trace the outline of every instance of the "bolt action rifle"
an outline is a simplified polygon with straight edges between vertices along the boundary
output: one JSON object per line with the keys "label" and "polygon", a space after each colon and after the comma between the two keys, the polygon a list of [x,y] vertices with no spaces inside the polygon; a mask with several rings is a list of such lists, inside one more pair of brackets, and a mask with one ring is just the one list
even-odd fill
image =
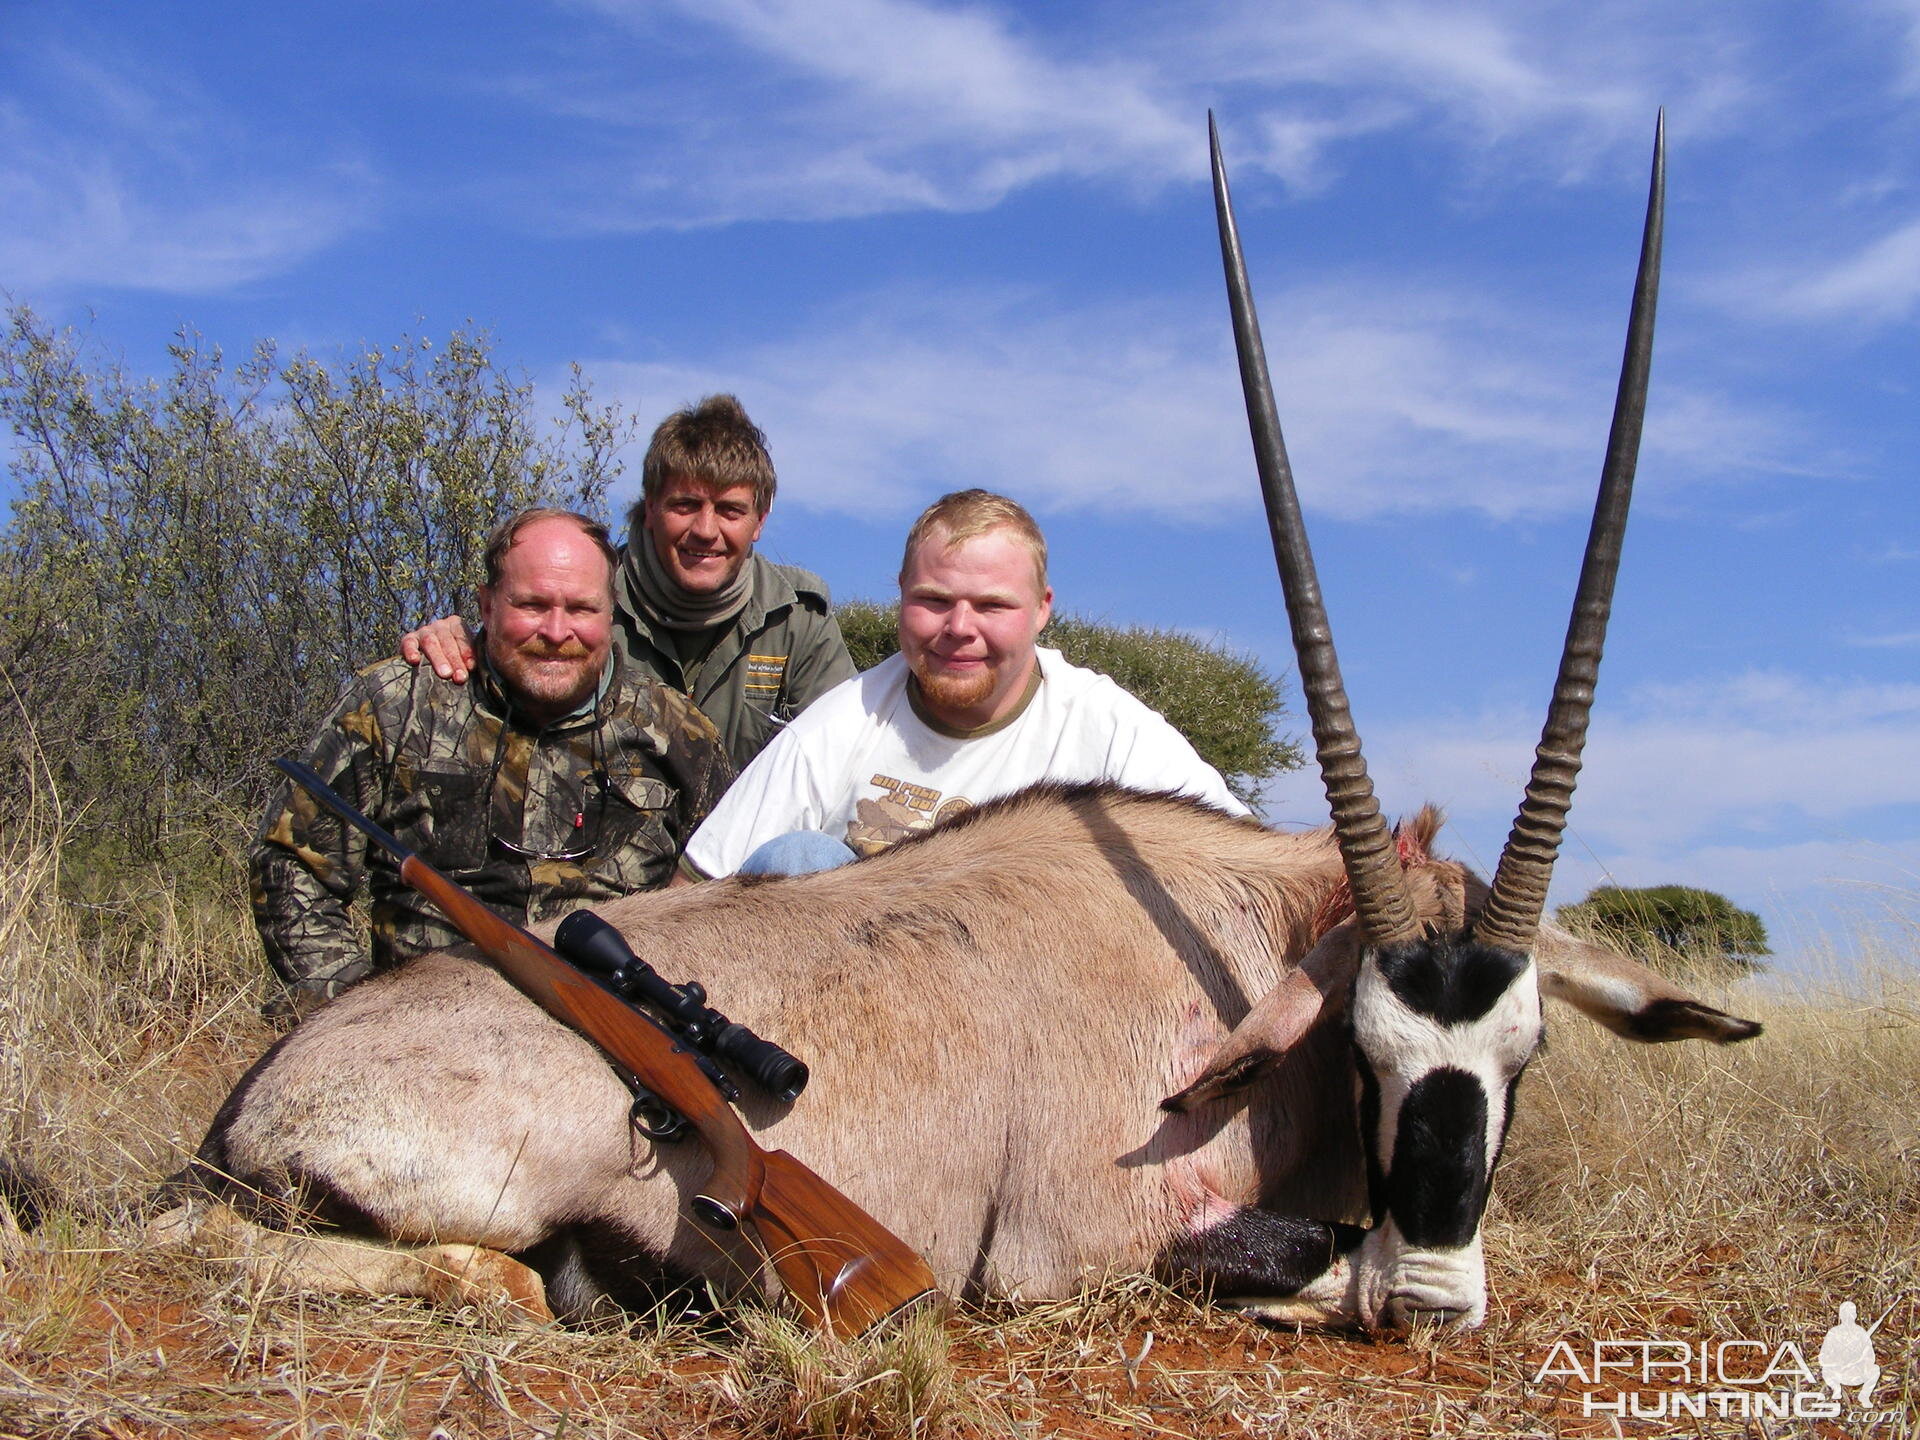
{"label": "bolt action rifle", "polygon": [[[795,1100],[809,1081],[809,1068],[795,1056],[708,1006],[706,991],[696,980],[674,985],[636,955],[617,930],[593,911],[584,909],[570,913],[555,930],[553,946],[562,957],[624,999],[648,1006],[649,1017],[657,1020],[679,1040],[709,1060],[724,1060],[764,1091],[785,1104]],[[662,1115],[652,1108],[657,1097],[647,1096],[636,1107],[636,1121],[651,1140],[677,1140],[686,1129],[684,1119],[668,1111]],[[702,1066],[727,1101],[737,1100],[740,1092],[718,1066]]]}
{"label": "bolt action rifle", "polygon": [[841,1336],[860,1333],[938,1289],[925,1260],[873,1218],[788,1153],[762,1149],[689,1051],[658,1023],[582,973],[537,938],[498,915],[332,791],[309,766],[282,760],[275,763],[333,813],[362,831],[398,860],[401,879],[432,901],[508,980],[556,1019],[585,1036],[690,1125],[713,1158],[713,1174],[689,1205],[696,1219],[717,1232],[742,1231],[768,1261],[809,1323]]}

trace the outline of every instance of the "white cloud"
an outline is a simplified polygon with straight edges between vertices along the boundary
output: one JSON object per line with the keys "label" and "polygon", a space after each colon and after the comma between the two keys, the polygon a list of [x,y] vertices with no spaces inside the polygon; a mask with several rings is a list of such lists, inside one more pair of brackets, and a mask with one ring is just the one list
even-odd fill
{"label": "white cloud", "polygon": [[[812,509],[908,514],[945,489],[980,483],[1010,488],[1043,510],[1135,511],[1208,522],[1252,508],[1251,454],[1227,327],[1219,317],[1138,304],[1061,312],[1028,293],[972,291],[927,298],[896,291],[864,297],[790,335],[697,363],[591,362],[597,381],[645,416],[714,389],[734,389],[775,440],[785,493]],[[1349,283],[1274,292],[1262,298],[1270,356],[1291,456],[1308,506],[1343,517],[1470,509],[1499,517],[1577,512],[1590,505],[1612,392],[1611,357],[1586,356],[1562,323],[1520,316],[1496,303],[1358,278]],[[1655,410],[1643,465],[1670,486],[1762,468],[1787,447],[1778,419],[1668,386]]]}
{"label": "white cloud", "polygon": [[1876,9],[1885,14],[1895,27],[1899,37],[1900,84],[1910,93],[1920,90],[1920,0],[1869,0],[1869,9]]}
{"label": "white cloud", "polygon": [[708,224],[755,216],[821,220],[902,210],[987,208],[1020,186],[1054,176],[1103,176],[1152,185],[1204,173],[1204,142],[1191,107],[1155,73],[1152,57],[1100,56],[1077,44],[1075,59],[1055,57],[1003,11],[892,0],[679,0],[665,7],[628,0],[596,0],[592,7],[634,32],[642,42],[694,47],[703,33],[720,42],[726,54],[702,59],[740,74],[732,94],[753,96],[751,104],[714,106],[710,93],[676,102],[631,104],[626,89],[643,83],[670,96],[681,92],[670,65],[656,76],[584,84],[576,73],[522,91],[539,104],[608,122],[615,149],[577,175],[576,222],[616,228]]}
{"label": "white cloud", "polygon": [[1372,116],[1371,128],[1413,130],[1450,141],[1467,169],[1481,177],[1498,169],[1577,180],[1601,168],[1643,173],[1655,110],[1664,104],[1689,142],[1698,143],[1734,134],[1765,96],[1753,50],[1754,26],[1741,12],[1660,4],[1657,0],[1476,0],[1467,4],[1416,0],[1332,0],[1280,6],[1258,0],[1225,0],[1195,24],[1183,8],[1180,23],[1190,42],[1172,50],[1181,74],[1200,87],[1229,82],[1266,113],[1316,105],[1321,113]]}
{"label": "white cloud", "polygon": [[1048,58],[1015,35],[1011,17],[980,7],[951,7],[890,0],[689,0],[679,8],[702,22],[723,26],[760,52],[803,71],[899,121],[990,145],[1052,135],[1056,145],[1075,135],[1121,143],[1137,154],[1191,150],[1189,130],[1151,94],[1138,67],[1111,62],[1065,62]]}
{"label": "white cloud", "polygon": [[[1780,672],[1758,671],[1694,685],[1647,686],[1598,708],[1583,773],[1579,813],[1582,830],[1616,844],[1676,846],[1736,829],[1767,828],[1786,815],[1833,823],[1883,805],[1920,805],[1920,770],[1910,760],[1920,749],[1920,686],[1838,681],[1824,683]],[[1422,770],[1524,780],[1539,719],[1480,717],[1464,728],[1418,729],[1403,738]],[[1511,787],[1502,808],[1510,808],[1519,791]]]}
{"label": "white cloud", "polygon": [[[566,223],[613,228],[705,225],[747,218],[828,219],[914,209],[981,209],[1040,179],[1090,178],[1144,191],[1205,176],[1201,113],[1218,105],[1237,174],[1266,170],[1299,190],[1326,185],[1342,141],[1402,128],[1452,140],[1470,171],[1514,164],[1562,178],[1583,175],[1602,159],[1641,165],[1659,102],[1683,105],[1694,136],[1727,126],[1752,101],[1739,47],[1711,21],[1628,0],[1603,7],[1565,5],[1544,19],[1536,7],[1341,0],[1283,6],[1220,0],[1177,8],[1112,7],[1061,18],[1043,9],[909,0],[580,0],[626,32],[621,62],[522,84],[522,99],[596,123],[595,155],[569,177],[544,177],[566,193]],[[697,93],[684,77],[696,68],[708,77]]]}
{"label": "white cloud", "polygon": [[1867,243],[1848,255],[1793,272],[1770,266],[1737,278],[1718,288],[1723,299],[1781,319],[1852,320],[1883,324],[1906,320],[1920,301],[1920,219],[1914,219]]}
{"label": "white cloud", "polygon": [[0,281],[22,298],[70,286],[102,284],[176,292],[218,291],[280,271],[335,240],[363,219],[371,186],[358,164],[301,162],[296,173],[277,173],[269,162],[253,162],[247,138],[232,120],[179,82],[114,69],[69,53],[47,52],[34,57],[36,104],[17,96],[0,106],[0,215]]}
{"label": "white cloud", "polygon": [[1871,634],[1858,634],[1848,637],[1844,643],[1856,648],[1879,649],[1895,649],[1920,647],[1920,630]]}
{"label": "white cloud", "polygon": [[1578,119],[1610,131],[1630,116],[1643,130],[1652,110],[1644,87],[1632,78],[1643,67],[1627,63],[1600,75],[1587,70],[1577,50],[1555,54],[1555,39],[1571,28],[1564,23],[1541,25],[1537,16],[1499,14],[1499,7],[1360,1],[1354,3],[1236,8],[1210,41],[1238,78],[1373,90],[1469,126],[1483,136],[1508,133],[1520,125]]}
{"label": "white cloud", "polygon": [[1163,510],[1242,491],[1249,463],[1235,454],[1234,400],[1214,339],[1144,313],[1036,318],[1026,297],[1002,293],[923,301],[896,294],[871,298],[859,311],[708,365],[592,363],[597,382],[643,413],[654,413],[711,389],[733,389],[772,437],[784,495],[815,509],[861,514],[910,513],[943,490],[983,483],[1009,488],[1043,508],[1076,507]]}

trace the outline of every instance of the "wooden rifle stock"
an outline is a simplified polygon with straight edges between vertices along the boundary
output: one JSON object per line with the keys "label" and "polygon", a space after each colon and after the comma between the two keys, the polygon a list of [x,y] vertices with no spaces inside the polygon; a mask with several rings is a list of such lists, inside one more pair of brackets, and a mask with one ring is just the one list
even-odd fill
{"label": "wooden rifle stock", "polygon": [[556,1019],[585,1036],[690,1124],[714,1160],[713,1175],[691,1204],[697,1220],[720,1231],[742,1228],[772,1266],[809,1323],[841,1337],[862,1332],[938,1288],[926,1261],[861,1208],[788,1153],[762,1149],[692,1056],[663,1028],[582,973],[539,939],[498,915],[332,791],[309,766],[283,760],[275,763],[333,813],[360,829],[399,860],[401,879],[432,901],[508,980]]}

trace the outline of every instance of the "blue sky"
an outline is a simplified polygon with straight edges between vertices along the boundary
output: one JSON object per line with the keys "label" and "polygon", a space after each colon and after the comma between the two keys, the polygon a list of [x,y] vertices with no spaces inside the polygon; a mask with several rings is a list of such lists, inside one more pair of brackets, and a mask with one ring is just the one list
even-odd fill
{"label": "blue sky", "polygon": [[[1369,760],[1389,809],[1445,803],[1453,851],[1492,864],[1522,785],[1557,655],[1613,396],[1656,107],[1668,107],[1670,181],[1666,267],[1641,478],[1595,723],[1555,900],[1600,881],[1705,883],[1762,912],[1788,949],[1886,916],[1909,954],[1920,913],[1920,522],[1914,498],[1920,435],[1920,0],[1783,3],[1422,3],[956,4],[941,0],[581,0],[567,4],[244,6],[212,2],[10,6],[0,46],[0,288],[148,370],[183,323],[237,354],[258,336],[325,353],[475,321],[551,396],[572,361],[644,423],[711,389],[733,389],[770,434],[782,486],[764,548],[822,572],[841,596],[884,596],[910,516],[942,490],[978,483],[1021,497],[1049,529],[1060,603],[1095,617],[1184,627],[1291,666],[1234,371],[1206,178],[1205,111],[1218,111],[1288,438]],[[1268,812],[1283,824],[1324,815],[1316,779],[1277,785]]]}

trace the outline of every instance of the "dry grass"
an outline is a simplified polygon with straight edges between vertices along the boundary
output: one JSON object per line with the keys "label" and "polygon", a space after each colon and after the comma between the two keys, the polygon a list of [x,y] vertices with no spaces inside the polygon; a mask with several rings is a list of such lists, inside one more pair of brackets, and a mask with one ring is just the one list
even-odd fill
{"label": "dry grass", "polygon": [[120,886],[110,897],[81,903],[59,894],[59,830],[51,824],[11,839],[0,854],[0,1078],[11,1101],[0,1121],[6,1158],[43,1176],[85,1216],[98,1220],[121,1215],[198,1140],[208,1117],[237,1074],[272,1038],[257,1016],[261,985],[257,945],[241,896],[184,892],[156,873],[141,887]]}
{"label": "dry grass", "polygon": [[[417,1304],[275,1294],[216,1265],[131,1249],[141,1197],[180,1162],[232,1080],[267,1042],[254,941],[238,894],[210,901],[162,888],[90,909],[56,898],[57,826],[14,838],[0,859],[0,1084],[6,1160],[43,1175],[57,1201],[30,1235],[0,1230],[0,1436],[558,1436],[973,1437],[1740,1434],[1915,1434],[1920,1296],[1920,980],[1913,953],[1875,956],[1869,976],[1792,993],[1744,984],[1728,1006],[1768,1023],[1762,1040],[1730,1049],[1630,1046],[1557,1012],[1550,1046],[1530,1075],[1487,1227],[1493,1312],[1478,1335],[1400,1340],[1268,1330],[1125,1277],[1068,1302],[922,1319],[891,1335],[842,1346],[804,1334],[779,1317],[751,1311],[705,1329],[644,1316],[630,1328],[592,1332],[510,1330],[477,1313],[436,1314]],[[1853,1410],[1840,1424],[1722,1420],[1622,1423],[1581,1413],[1578,1385],[1533,1379],[1556,1342],[1616,1338],[1793,1341],[1811,1358],[1841,1299],[1874,1320],[1883,1377],[1875,1417]]]}

